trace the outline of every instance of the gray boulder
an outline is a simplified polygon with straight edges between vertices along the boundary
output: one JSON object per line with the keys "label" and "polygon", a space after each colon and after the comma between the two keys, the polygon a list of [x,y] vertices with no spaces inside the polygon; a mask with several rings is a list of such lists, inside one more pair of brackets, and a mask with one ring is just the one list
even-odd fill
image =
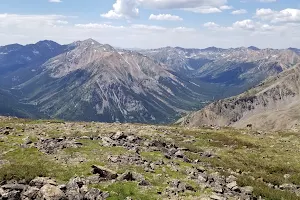
{"label": "gray boulder", "polygon": [[67,199],[65,195],[62,190],[61,190],[56,186],[51,185],[49,184],[45,184],[40,190],[37,195],[37,200],[65,200]]}

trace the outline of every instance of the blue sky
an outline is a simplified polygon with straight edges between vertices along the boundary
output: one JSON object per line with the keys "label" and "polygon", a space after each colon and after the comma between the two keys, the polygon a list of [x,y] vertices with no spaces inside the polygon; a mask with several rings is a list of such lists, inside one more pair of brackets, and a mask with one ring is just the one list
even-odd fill
{"label": "blue sky", "polygon": [[269,47],[274,48],[300,47],[300,0],[158,0],[72,0],[0,0],[0,45],[11,43],[20,43],[25,44],[47,39],[55,40],[60,43],[69,43],[76,40],[82,40],[88,38],[93,38],[103,43],[108,43],[120,47],[154,48],[164,46],[176,46],[202,48],[209,46],[228,47],[249,46],[253,45],[263,48]]}

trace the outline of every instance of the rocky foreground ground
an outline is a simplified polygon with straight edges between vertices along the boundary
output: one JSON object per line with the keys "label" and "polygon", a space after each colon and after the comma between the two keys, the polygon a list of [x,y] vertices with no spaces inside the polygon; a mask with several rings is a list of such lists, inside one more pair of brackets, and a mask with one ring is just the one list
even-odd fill
{"label": "rocky foreground ground", "polygon": [[192,199],[214,200],[239,199],[243,200],[258,199],[291,199],[295,200],[300,199],[300,157],[299,151],[300,143],[299,134],[294,132],[281,132],[271,133],[248,130],[205,128],[184,128],[176,126],[161,126],[134,124],[109,124],[97,123],[50,121],[35,121],[2,117],[0,123],[0,199],[16,200],[21,199],[59,200],[66,199],[74,200],[119,199]]}

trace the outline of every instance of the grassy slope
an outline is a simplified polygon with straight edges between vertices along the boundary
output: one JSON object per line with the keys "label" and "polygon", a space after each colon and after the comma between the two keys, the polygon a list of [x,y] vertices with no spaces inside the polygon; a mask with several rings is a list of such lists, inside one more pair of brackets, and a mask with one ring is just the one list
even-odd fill
{"label": "grassy slope", "polygon": [[[21,148],[20,144],[24,144],[24,139],[29,137],[33,141],[37,141],[39,137],[52,138],[64,136],[73,137],[89,135],[101,135],[120,130],[130,132],[145,138],[154,138],[171,142],[181,147],[186,147],[192,151],[187,155],[191,159],[198,159],[202,162],[211,165],[213,169],[227,175],[231,171],[240,172],[244,173],[237,173],[239,186],[250,185],[254,187],[254,193],[267,199],[277,200],[284,199],[290,200],[300,199],[294,194],[286,191],[282,191],[269,188],[265,183],[271,183],[275,185],[280,185],[286,183],[292,183],[300,185],[300,155],[298,151],[300,144],[299,133],[276,133],[260,134],[247,130],[224,129],[220,130],[200,129],[187,129],[179,127],[175,127],[119,124],[121,125],[93,123],[62,123],[58,121],[33,121],[17,119],[8,120],[7,118],[0,120],[0,128],[8,126],[15,128],[9,136],[1,135],[0,146],[0,160],[7,161],[0,169],[0,179],[23,179],[30,180],[37,176],[49,176],[55,178],[60,182],[64,182],[75,176],[90,176],[91,165],[95,164],[106,166],[120,173],[130,169],[142,173],[154,187],[146,188],[138,187],[136,182],[116,183],[106,182],[91,187],[97,187],[110,192],[110,199],[123,199],[129,195],[134,199],[158,199],[157,193],[167,186],[167,182],[173,179],[179,179],[192,185],[197,189],[198,185],[195,181],[187,179],[185,169],[194,165],[199,168],[199,164],[186,163],[181,160],[175,160],[179,167],[179,171],[174,171],[168,166],[158,167],[154,173],[144,172],[143,168],[135,165],[114,165],[108,162],[106,158],[110,155],[131,155],[131,152],[121,147],[104,147],[99,145],[99,141],[82,139],[83,147],[79,148],[67,148],[58,152],[56,157],[61,158],[67,157],[71,160],[79,157],[84,158],[85,162],[75,164],[71,162],[58,162],[53,155],[46,155],[40,152],[35,148]],[[166,158],[159,152],[149,152],[145,151],[140,153],[145,160],[153,161]],[[215,152],[218,156],[214,158],[202,158],[199,153],[208,150]],[[200,195],[209,191],[182,194],[183,199]],[[292,175],[287,179],[283,178],[286,173]]]}

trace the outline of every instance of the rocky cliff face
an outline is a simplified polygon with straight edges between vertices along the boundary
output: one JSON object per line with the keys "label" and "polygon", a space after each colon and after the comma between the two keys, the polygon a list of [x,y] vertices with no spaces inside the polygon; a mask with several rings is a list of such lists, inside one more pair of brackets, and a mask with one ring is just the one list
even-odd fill
{"label": "rocky cliff face", "polygon": [[55,57],[49,60],[44,64],[40,68],[41,73],[18,87],[17,90],[25,93],[26,102],[37,106],[40,111],[52,117],[75,120],[97,120],[109,122],[115,121],[126,122],[150,122],[155,123],[170,122],[181,111],[192,109],[196,107],[193,103],[200,99],[204,101],[210,98],[195,92],[194,88],[198,87],[187,81],[181,79],[167,70],[165,66],[156,61],[136,52],[128,51],[119,51],[108,45],[104,45],[90,39],[82,42],[78,42],[73,45],[77,46],[72,50]]}
{"label": "rocky cliff face", "polygon": [[181,123],[187,126],[198,126],[205,125],[224,126],[245,127],[248,125],[256,128],[272,130],[287,129],[298,127],[300,122],[300,103],[299,99],[300,89],[300,66],[299,64],[294,67],[281,73],[280,75],[270,78],[258,86],[238,96],[218,101],[209,105],[200,111],[193,113],[181,120]]}

